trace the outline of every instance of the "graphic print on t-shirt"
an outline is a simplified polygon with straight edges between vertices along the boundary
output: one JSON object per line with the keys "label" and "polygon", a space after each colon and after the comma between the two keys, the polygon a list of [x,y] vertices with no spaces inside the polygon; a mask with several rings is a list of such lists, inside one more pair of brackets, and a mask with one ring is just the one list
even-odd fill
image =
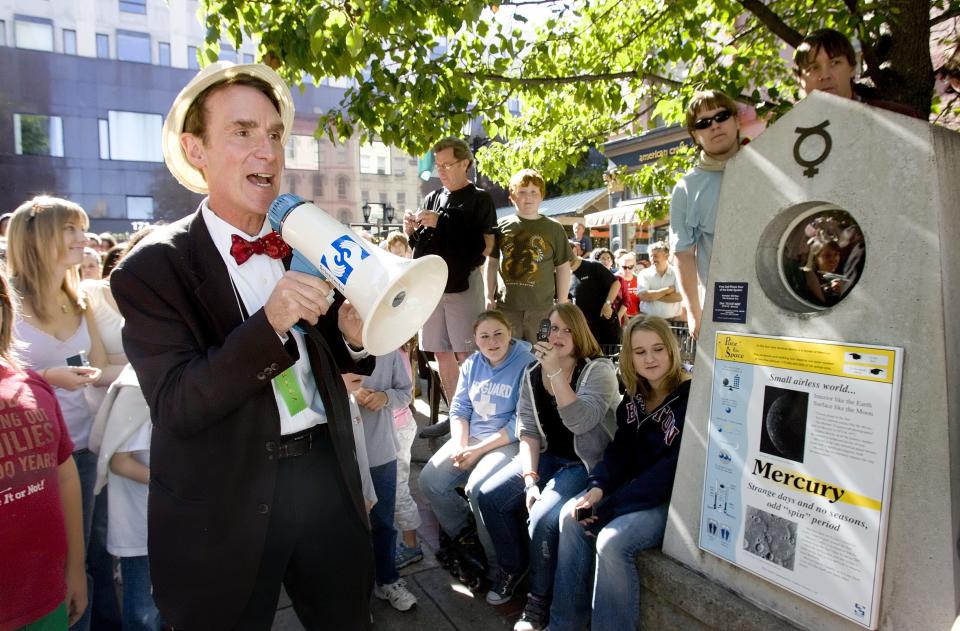
{"label": "graphic print on t-shirt", "polygon": [[530,287],[534,286],[537,280],[537,274],[543,261],[548,257],[547,244],[544,238],[539,234],[523,231],[519,231],[512,234],[502,236],[501,249],[504,263],[501,270],[505,284],[517,284]]}
{"label": "graphic print on t-shirt", "polygon": [[11,399],[0,399],[0,508],[46,489],[46,472],[58,466],[56,449],[48,449],[49,445],[58,439],[52,420],[45,409],[34,407],[33,402],[21,401],[21,397],[33,399],[28,387],[22,386]]}

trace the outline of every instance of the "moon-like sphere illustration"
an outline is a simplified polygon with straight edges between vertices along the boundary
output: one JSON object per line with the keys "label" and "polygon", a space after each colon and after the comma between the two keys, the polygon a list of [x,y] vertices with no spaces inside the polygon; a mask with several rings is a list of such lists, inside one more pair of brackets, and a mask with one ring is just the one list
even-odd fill
{"label": "moon-like sphere illustration", "polygon": [[783,457],[797,461],[802,461],[803,457],[806,406],[800,393],[784,393],[777,398],[770,407],[768,411],[765,424],[768,437]]}

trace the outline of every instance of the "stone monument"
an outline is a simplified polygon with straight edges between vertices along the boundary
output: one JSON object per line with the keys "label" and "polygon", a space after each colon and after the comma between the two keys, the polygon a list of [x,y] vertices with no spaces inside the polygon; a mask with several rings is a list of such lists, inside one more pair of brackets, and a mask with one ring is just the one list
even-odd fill
{"label": "stone monument", "polygon": [[[679,463],[663,549],[665,554],[761,608],[778,614],[802,628],[851,630],[865,628],[699,548],[716,336],[717,330],[903,348],[900,399],[886,542],[879,605],[879,629],[948,629],[956,620],[960,598],[960,560],[957,543],[960,526],[960,133],[853,101],[816,91],[730,160],[724,177],[703,322]],[[792,269],[782,263],[791,247],[801,259],[822,228],[850,249],[850,239],[861,238],[858,270],[817,269],[812,252]],[[714,303],[715,283],[745,284],[745,323],[712,321],[724,309]],[[847,227],[828,218],[833,211],[847,212],[860,228],[840,235]],[[787,234],[799,224],[807,228],[799,238]],[[826,210],[825,222],[802,221]]]}

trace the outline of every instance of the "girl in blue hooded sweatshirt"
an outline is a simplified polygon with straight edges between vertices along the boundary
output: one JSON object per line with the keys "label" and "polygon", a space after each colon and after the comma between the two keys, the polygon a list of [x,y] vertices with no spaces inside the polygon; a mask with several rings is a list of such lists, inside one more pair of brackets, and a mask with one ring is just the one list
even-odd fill
{"label": "girl in blue hooded sweatshirt", "polygon": [[[428,499],[441,527],[441,549],[437,555],[439,561],[466,584],[479,588],[488,570],[487,556],[492,558],[493,548],[480,520],[473,517],[480,514],[476,508],[474,490],[503,465],[511,461],[518,451],[515,427],[520,381],[526,367],[534,361],[529,343],[512,338],[511,325],[501,312],[491,309],[480,314],[474,324],[474,340],[478,351],[469,356],[461,366],[457,389],[449,410],[451,438],[432,457],[420,474],[419,483],[423,495]],[[458,487],[465,487],[466,500],[457,492]]]}

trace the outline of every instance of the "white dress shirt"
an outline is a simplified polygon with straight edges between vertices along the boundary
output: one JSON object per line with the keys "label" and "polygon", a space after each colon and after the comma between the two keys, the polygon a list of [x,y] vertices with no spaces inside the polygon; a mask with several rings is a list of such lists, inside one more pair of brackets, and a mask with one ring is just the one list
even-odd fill
{"label": "white dress shirt", "polygon": [[[656,266],[652,265],[637,275],[637,293],[659,290],[671,286],[675,291],[679,291],[675,272],[672,266],[668,265],[663,275],[657,274]],[[641,312],[667,319],[671,319],[679,316],[682,306],[681,302],[647,301],[641,300],[640,305]]]}
{"label": "white dress shirt", "polygon": [[[208,200],[204,199],[201,205],[201,212],[211,237],[226,266],[233,284],[248,314],[253,314],[263,307],[285,271],[282,261],[265,255],[253,255],[242,265],[238,265],[230,252],[233,233],[252,241],[273,231],[266,218],[258,235],[248,235],[217,216],[208,206]],[[311,402],[310,406],[292,416],[275,383],[272,383],[280,417],[282,435],[292,434],[326,422],[325,412],[311,370],[303,335],[292,329],[287,334],[293,336],[299,352],[299,358],[294,367],[294,374],[305,400]],[[244,313],[237,304],[238,312]],[[282,343],[278,336],[277,343]]]}

